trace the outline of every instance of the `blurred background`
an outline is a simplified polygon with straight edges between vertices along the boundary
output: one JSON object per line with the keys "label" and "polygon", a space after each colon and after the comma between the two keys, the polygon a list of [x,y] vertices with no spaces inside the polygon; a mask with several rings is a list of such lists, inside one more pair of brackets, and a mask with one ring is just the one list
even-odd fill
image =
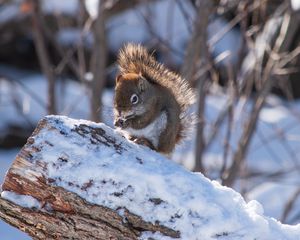
{"label": "blurred background", "polygon": [[[114,79],[117,72],[116,55],[124,43],[132,42],[144,44],[155,55],[158,60],[187,79],[198,93],[197,102],[191,110],[197,114],[198,120],[189,139],[177,147],[171,159],[194,171],[200,171],[209,178],[231,187],[241,193],[247,201],[255,198],[263,205],[265,214],[288,224],[296,224],[300,222],[300,27],[300,0],[124,0],[0,0],[0,179],[2,183],[6,171],[40,119],[47,114],[57,114],[103,122],[112,127],[113,111]],[[30,239],[0,220],[0,239]]]}

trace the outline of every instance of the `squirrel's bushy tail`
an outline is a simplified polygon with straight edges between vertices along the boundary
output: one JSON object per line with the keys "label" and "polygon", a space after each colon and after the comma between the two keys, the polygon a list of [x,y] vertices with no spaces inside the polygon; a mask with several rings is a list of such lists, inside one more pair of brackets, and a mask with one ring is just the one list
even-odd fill
{"label": "squirrel's bushy tail", "polygon": [[178,134],[177,139],[179,141],[186,136],[188,129],[190,129],[194,121],[190,121],[191,115],[187,113],[187,108],[195,102],[195,95],[193,89],[190,87],[188,82],[177,74],[169,70],[162,64],[158,63],[152,55],[148,53],[147,49],[138,44],[127,44],[120,50],[118,58],[119,69],[121,74],[132,73],[140,74],[150,81],[152,81],[160,85],[165,87],[171,91],[179,105],[181,110],[180,121],[181,119],[180,130]]}

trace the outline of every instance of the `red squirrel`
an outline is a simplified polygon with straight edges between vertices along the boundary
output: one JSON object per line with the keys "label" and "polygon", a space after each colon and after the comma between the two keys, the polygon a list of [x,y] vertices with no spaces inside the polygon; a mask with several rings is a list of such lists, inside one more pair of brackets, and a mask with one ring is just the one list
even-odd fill
{"label": "red squirrel", "polygon": [[145,145],[163,154],[170,154],[174,149],[176,144],[185,137],[186,131],[191,125],[187,109],[195,100],[195,95],[192,89],[185,80],[156,61],[154,57],[148,53],[146,49],[140,45],[136,44],[126,44],[120,51],[118,56],[119,74],[116,78],[116,82],[114,102],[114,110],[115,116],[114,125],[122,131],[131,140],[139,144]]}

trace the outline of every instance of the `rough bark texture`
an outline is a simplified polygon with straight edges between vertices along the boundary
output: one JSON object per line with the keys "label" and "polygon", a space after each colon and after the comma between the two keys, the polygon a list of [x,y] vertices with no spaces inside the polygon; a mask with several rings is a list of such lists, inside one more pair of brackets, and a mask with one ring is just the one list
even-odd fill
{"label": "rough bark texture", "polygon": [[[58,130],[49,125],[47,119],[43,119],[38,125],[36,129],[25,145],[17,156],[13,164],[9,170],[2,186],[2,191],[11,191],[19,194],[32,196],[41,203],[41,209],[24,208],[2,198],[0,198],[0,218],[12,225],[27,233],[35,239],[137,239],[143,231],[159,232],[167,236],[179,237],[179,232],[173,230],[157,224],[153,224],[146,222],[140,217],[135,215],[125,209],[121,217],[116,211],[106,207],[89,203],[77,195],[53,184],[55,180],[48,178],[42,174],[38,169],[45,168],[42,161],[32,161],[33,157],[43,149],[42,145],[38,147],[34,146],[34,136],[41,134],[41,130],[53,131],[57,134]],[[75,130],[80,135],[85,137],[88,141],[95,142],[95,144],[104,144],[112,148],[117,152],[122,151],[122,146],[115,143],[113,139],[102,131],[86,125],[80,125]],[[46,140],[44,144],[50,144]],[[59,134],[65,134],[60,131]]]}

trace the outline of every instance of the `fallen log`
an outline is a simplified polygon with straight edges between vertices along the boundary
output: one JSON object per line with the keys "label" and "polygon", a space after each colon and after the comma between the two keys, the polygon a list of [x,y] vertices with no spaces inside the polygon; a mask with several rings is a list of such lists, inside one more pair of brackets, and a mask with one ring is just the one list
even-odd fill
{"label": "fallen log", "polygon": [[247,204],[238,193],[229,188],[223,187],[216,182],[212,182],[199,174],[191,173],[157,153],[145,147],[129,142],[115,131],[103,124],[57,116],[49,116],[40,121],[35,131],[17,156],[4,181],[0,201],[0,218],[27,233],[34,239],[190,239],[299,239],[300,225],[294,226],[283,225],[275,220],[263,216],[260,204],[254,201]]}

